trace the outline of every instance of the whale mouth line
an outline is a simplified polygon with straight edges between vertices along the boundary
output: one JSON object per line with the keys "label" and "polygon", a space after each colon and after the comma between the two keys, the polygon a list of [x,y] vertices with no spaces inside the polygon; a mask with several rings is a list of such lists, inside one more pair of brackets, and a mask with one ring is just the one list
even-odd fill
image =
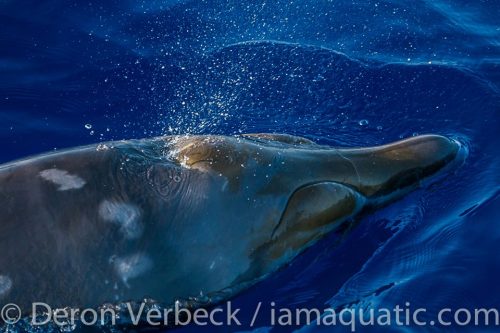
{"label": "whale mouth line", "polygon": [[[287,211],[287,208],[292,197],[301,190],[311,186],[323,184],[334,184],[346,188],[355,195],[356,199],[356,206],[361,207],[367,199],[361,192],[352,185],[337,181],[321,180],[317,181],[314,181],[303,184],[299,186],[291,193],[289,197],[285,208],[282,212],[280,217],[278,221],[272,230],[270,238],[272,241],[276,240],[278,230],[283,226],[284,220],[285,215]],[[332,219],[332,223],[333,221],[336,219]]]}

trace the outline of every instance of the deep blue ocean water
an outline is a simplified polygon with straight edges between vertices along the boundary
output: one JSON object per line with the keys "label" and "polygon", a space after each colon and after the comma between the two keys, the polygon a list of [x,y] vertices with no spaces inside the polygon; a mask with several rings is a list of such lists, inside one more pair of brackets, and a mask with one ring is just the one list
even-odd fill
{"label": "deep blue ocean water", "polygon": [[[306,251],[289,266],[233,299],[233,306],[242,308],[242,317],[249,322],[257,302],[276,302],[278,307],[389,308],[409,302],[411,308],[426,307],[425,319],[432,320],[441,308],[500,308],[500,149],[500,2],[495,0],[339,1],[239,1],[127,0],[103,2],[48,0],[26,1],[1,0],[0,7],[0,162],[61,148],[103,141],[185,133],[236,134],[247,132],[279,132],[300,135],[329,145],[356,146],[380,144],[418,134],[433,133],[455,137],[470,151],[463,165],[442,179],[365,218],[340,244],[328,237]],[[304,332],[346,332],[346,327],[270,327],[269,318],[261,317],[254,327],[204,328],[209,331]],[[409,332],[418,327],[364,328],[357,331]],[[482,331],[488,328],[461,327],[460,331]],[[196,332],[200,328],[191,326],[179,332]],[[447,328],[451,332],[460,329],[455,325]],[[423,331],[441,330],[427,326]]]}

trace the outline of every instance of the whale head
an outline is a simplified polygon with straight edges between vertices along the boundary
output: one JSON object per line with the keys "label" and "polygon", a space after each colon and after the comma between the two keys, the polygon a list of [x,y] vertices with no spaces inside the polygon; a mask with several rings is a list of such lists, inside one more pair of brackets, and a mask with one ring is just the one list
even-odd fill
{"label": "whale head", "polygon": [[229,213],[223,218],[226,228],[232,228],[228,221],[237,224],[244,249],[253,262],[247,272],[239,277],[240,282],[269,273],[292,258],[327,233],[338,228],[362,211],[386,205],[419,186],[456,159],[460,146],[456,141],[437,135],[423,135],[380,146],[342,149],[318,145],[304,138],[274,134],[250,134],[240,137],[184,137],[175,142],[177,158],[185,167],[213,175],[225,184],[225,191],[235,202],[237,197],[244,205],[238,205],[236,211],[226,207],[216,208]]}

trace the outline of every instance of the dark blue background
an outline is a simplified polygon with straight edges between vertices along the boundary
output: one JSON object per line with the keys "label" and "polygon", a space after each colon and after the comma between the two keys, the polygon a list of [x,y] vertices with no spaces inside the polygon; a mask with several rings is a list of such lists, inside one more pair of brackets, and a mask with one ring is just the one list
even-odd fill
{"label": "dark blue background", "polygon": [[[327,238],[301,256],[293,264],[234,299],[235,305],[244,307],[242,317],[250,319],[257,302],[277,302],[279,307],[392,307],[410,302],[412,308],[427,307],[429,321],[440,308],[500,307],[499,189],[500,75],[500,4],[496,1],[432,0],[420,1],[175,1],[14,1],[0,1],[0,163],[49,150],[107,140],[185,133],[283,132],[305,136],[326,144],[347,146],[372,145],[424,133],[437,133],[454,137],[470,150],[464,166],[432,186],[415,192],[403,200],[362,220],[359,226],[339,245]],[[260,331],[270,331],[267,318],[260,318]],[[272,329],[276,331],[292,331],[292,327]],[[311,331],[336,329],[315,327]]]}

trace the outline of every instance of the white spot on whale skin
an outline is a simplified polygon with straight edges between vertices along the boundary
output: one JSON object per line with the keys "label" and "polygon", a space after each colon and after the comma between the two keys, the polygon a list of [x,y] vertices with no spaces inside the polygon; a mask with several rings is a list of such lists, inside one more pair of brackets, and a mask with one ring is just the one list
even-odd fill
{"label": "white spot on whale skin", "polygon": [[51,169],[47,169],[38,173],[42,178],[55,184],[59,186],[57,190],[60,191],[64,191],[74,189],[79,189],[83,187],[86,183],[83,179],[75,175],[73,175],[64,170],[60,170],[55,168]]}
{"label": "white spot on whale skin", "polygon": [[120,226],[120,230],[127,239],[136,239],[141,236],[143,229],[140,219],[141,214],[139,208],[131,204],[105,200],[99,205],[99,215],[105,220],[116,224]]}
{"label": "white spot on whale skin", "polygon": [[0,275],[0,297],[4,295],[11,289],[13,284],[11,279],[7,276],[3,275]]}
{"label": "white spot on whale skin", "polygon": [[143,274],[149,270],[153,267],[153,262],[147,255],[140,253],[124,257],[112,257],[110,260],[113,264],[116,272],[120,277],[126,286],[128,287],[128,281],[139,276]]}

